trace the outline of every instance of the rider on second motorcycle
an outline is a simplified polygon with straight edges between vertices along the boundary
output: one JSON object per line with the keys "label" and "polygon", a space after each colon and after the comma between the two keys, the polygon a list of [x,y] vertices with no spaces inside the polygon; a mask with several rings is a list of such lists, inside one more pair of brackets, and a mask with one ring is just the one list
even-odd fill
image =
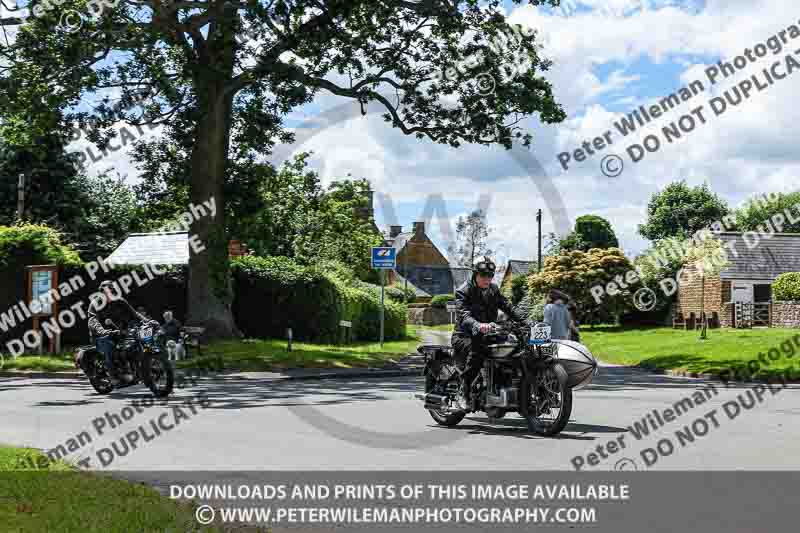
{"label": "rider on second motorcycle", "polygon": [[487,348],[485,336],[490,332],[490,324],[497,320],[499,310],[503,311],[509,319],[518,322],[522,320],[514,311],[509,301],[502,295],[498,286],[492,282],[496,270],[496,266],[487,255],[474,262],[471,278],[456,290],[456,324],[451,340],[456,362],[462,372],[463,384],[463,394],[458,401],[458,409],[468,410],[470,403],[470,386],[482,368]]}
{"label": "rider on second motorcycle", "polygon": [[119,327],[126,327],[130,321],[137,320],[144,324],[153,322],[139,313],[119,294],[114,291],[114,283],[107,280],[101,283],[99,296],[92,299],[88,312],[88,326],[98,351],[104,355],[105,366],[114,384],[118,383],[121,379],[113,363],[113,357],[115,346],[115,338],[120,334],[119,330],[106,327],[106,319],[110,321]]}

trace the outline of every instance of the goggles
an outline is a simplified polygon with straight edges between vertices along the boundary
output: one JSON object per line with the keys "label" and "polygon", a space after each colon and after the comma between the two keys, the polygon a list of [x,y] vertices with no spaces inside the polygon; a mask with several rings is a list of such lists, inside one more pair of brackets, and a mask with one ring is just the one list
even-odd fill
{"label": "goggles", "polygon": [[475,270],[478,272],[495,272],[496,266],[493,262],[489,261],[481,261],[475,265]]}

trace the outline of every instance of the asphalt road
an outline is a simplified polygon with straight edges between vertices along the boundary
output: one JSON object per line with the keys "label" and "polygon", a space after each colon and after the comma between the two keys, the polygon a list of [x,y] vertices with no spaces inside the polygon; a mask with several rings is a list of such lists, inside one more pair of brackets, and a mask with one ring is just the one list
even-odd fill
{"label": "asphalt road", "polygon": [[[421,378],[354,379],[291,381],[229,376],[205,379],[192,388],[177,391],[166,405],[141,403],[153,397],[142,386],[125,389],[106,397],[98,396],[85,380],[0,378],[0,442],[49,450],[63,444],[67,459],[76,462],[88,458],[87,467],[100,470],[482,470],[574,470],[575,457],[582,457],[584,471],[623,469],[698,470],[761,469],[800,470],[800,386],[759,388],[760,402],[752,390],[755,384],[726,387],[719,382],[666,377],[619,367],[604,366],[592,386],[575,393],[571,421],[559,438],[543,438],[529,434],[523,421],[515,415],[492,423],[482,414],[471,415],[454,428],[439,428],[412,395],[421,387]],[[687,398],[694,398],[693,406],[662,425],[648,436],[638,439],[628,428],[656,409],[660,416]],[[655,447],[663,438],[675,448],[647,468],[641,450]],[[750,391],[755,405],[732,418],[725,411]],[[675,434],[688,425],[695,442]],[[116,414],[122,421],[114,430],[109,427]],[[590,467],[590,452],[598,453]],[[600,446],[606,458],[595,451]]]}

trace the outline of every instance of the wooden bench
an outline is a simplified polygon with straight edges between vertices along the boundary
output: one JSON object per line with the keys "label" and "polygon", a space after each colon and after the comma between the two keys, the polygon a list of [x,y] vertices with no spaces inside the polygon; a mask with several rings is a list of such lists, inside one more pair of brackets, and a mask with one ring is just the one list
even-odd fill
{"label": "wooden bench", "polygon": [[673,329],[680,329],[685,328],[686,324],[686,320],[683,314],[679,313],[677,316],[673,317]]}

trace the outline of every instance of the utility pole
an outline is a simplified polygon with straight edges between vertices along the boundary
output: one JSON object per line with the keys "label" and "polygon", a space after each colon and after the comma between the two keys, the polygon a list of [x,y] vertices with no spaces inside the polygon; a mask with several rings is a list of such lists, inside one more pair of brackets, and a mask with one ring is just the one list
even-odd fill
{"label": "utility pole", "polygon": [[18,192],[17,213],[17,217],[20,221],[23,217],[25,204],[25,177],[23,173],[20,173],[18,180]]}
{"label": "utility pole", "polygon": [[538,257],[537,262],[538,268],[538,272],[541,272],[542,266],[542,210],[538,209],[536,218],[538,227]]}

